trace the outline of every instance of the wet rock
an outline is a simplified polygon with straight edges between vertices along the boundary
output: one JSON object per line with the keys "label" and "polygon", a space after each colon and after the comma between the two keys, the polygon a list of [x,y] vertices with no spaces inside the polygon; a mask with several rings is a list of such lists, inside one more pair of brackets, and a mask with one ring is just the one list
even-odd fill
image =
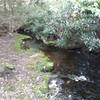
{"label": "wet rock", "polygon": [[100,100],[100,87],[98,86],[94,83],[89,80],[84,76],[80,75],[81,76],[71,75],[66,76],[59,74],[54,74],[56,75],[52,75],[50,78],[49,83],[50,99],[51,100]]}
{"label": "wet rock", "polygon": [[[57,100],[58,94],[61,92],[64,85],[64,81],[61,79],[57,77],[52,76],[54,77],[51,76],[48,83],[49,91],[50,100]],[[59,100],[60,100],[60,99],[59,98]]]}
{"label": "wet rock", "polygon": [[62,88],[64,84],[64,81],[62,79],[58,78],[50,78],[49,83],[49,89],[57,88],[59,88],[57,87]]}
{"label": "wet rock", "polygon": [[72,75],[68,74],[67,77],[70,79],[77,81],[88,81],[88,80],[85,76],[81,75],[81,76]]}
{"label": "wet rock", "polygon": [[52,72],[54,68],[51,66],[51,68],[44,66],[41,70],[41,72],[45,72],[44,73],[48,72]]}

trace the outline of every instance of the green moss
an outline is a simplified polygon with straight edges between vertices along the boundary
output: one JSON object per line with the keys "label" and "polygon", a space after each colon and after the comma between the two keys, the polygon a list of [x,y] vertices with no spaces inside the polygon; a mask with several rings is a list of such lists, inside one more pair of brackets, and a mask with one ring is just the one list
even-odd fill
{"label": "green moss", "polygon": [[8,70],[14,70],[15,69],[15,65],[8,63],[4,62],[6,63],[1,63],[0,66],[0,71],[1,73]]}
{"label": "green moss", "polygon": [[15,65],[9,63],[5,63],[4,66],[9,69],[11,70],[15,69]]}
{"label": "green moss", "polygon": [[50,60],[47,56],[45,56],[43,52],[37,52],[37,53],[33,55],[28,63],[29,67],[27,68],[31,69],[32,72],[32,70],[35,71],[35,75],[33,77],[33,87],[32,85],[33,89],[33,90],[39,98],[42,98],[42,100],[48,100],[48,95],[47,97],[48,89],[48,81],[50,73],[46,73],[40,72],[43,70],[44,66],[48,66],[45,68],[47,68],[51,69],[53,65],[53,62],[51,61]]}
{"label": "green moss", "polygon": [[22,94],[18,96],[18,99],[23,100],[32,100],[30,97],[30,96],[23,94]]}
{"label": "green moss", "polygon": [[22,41],[22,39],[29,38],[29,36],[22,35],[20,34],[16,34],[16,37],[14,47],[17,52],[32,52],[32,48],[30,48],[26,50],[22,49],[21,45]]}
{"label": "green moss", "polygon": [[51,46],[55,46],[57,42],[58,41],[54,40],[52,41],[47,41],[47,44]]}
{"label": "green moss", "polygon": [[15,91],[15,86],[12,84],[9,83],[4,86],[4,91],[9,91],[7,92],[14,91]]}
{"label": "green moss", "polygon": [[40,71],[45,72],[51,72],[53,68],[54,64],[47,56],[44,56],[46,55],[42,52],[38,52],[34,55],[33,56],[30,60],[28,64],[30,69],[36,70],[42,72]]}
{"label": "green moss", "polygon": [[38,96],[39,97],[43,98],[43,100],[48,100],[48,95],[47,97],[48,89],[48,83],[49,75],[47,74],[41,74],[41,78],[38,82],[34,77],[33,80],[33,90]]}
{"label": "green moss", "polygon": [[36,68],[41,71],[45,71],[43,72],[48,71],[46,72],[50,71],[49,72],[51,71],[53,66],[53,62],[52,62],[47,58],[42,58],[41,60],[36,63]]}

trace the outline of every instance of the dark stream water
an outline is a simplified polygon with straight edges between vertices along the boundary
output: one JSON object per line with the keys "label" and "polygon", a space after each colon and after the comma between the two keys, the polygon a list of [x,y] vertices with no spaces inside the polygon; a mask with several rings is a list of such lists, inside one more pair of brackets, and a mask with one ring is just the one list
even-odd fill
{"label": "dark stream water", "polygon": [[59,48],[44,46],[42,45],[41,51],[42,50],[54,63],[54,71],[53,69],[52,74],[49,80],[49,87],[50,91],[49,96],[50,96],[50,100],[100,100],[100,53],[93,53],[85,52],[81,49],[79,48],[72,50],[59,49]]}
{"label": "dark stream water", "polygon": [[[51,78],[49,83],[51,91],[53,91],[52,89],[54,89],[54,92],[51,97],[51,100],[100,100],[100,53],[96,54],[91,53],[87,53],[81,50],[82,49],[68,50],[53,48],[45,48],[44,51],[47,56],[52,60],[53,60],[54,64],[54,70],[53,70]],[[58,89],[58,90],[55,89],[59,88]]]}

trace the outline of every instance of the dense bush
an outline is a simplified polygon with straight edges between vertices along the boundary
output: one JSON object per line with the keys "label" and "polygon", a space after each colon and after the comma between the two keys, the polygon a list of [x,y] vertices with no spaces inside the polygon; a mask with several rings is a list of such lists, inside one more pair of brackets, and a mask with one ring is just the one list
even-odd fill
{"label": "dense bush", "polygon": [[66,47],[73,47],[77,45],[82,45],[83,43],[90,49],[88,50],[92,50],[100,47],[100,39],[97,37],[100,36],[100,4],[99,0],[56,0],[58,1],[54,0],[36,0],[39,2],[33,2],[30,6],[25,7],[25,12],[26,16],[24,17],[25,19],[25,24],[24,31],[31,32],[30,34],[34,34],[48,44],[52,44],[56,46],[68,48]]}

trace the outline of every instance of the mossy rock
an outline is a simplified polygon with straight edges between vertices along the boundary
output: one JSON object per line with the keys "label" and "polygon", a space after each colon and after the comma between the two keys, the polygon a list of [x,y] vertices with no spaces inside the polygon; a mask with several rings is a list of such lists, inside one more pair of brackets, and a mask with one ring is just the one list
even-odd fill
{"label": "mossy rock", "polygon": [[[53,70],[53,62],[47,62],[45,65],[44,64],[42,65],[43,67],[40,69],[42,72],[51,72]],[[43,65],[44,65],[44,66]]]}
{"label": "mossy rock", "polygon": [[22,45],[23,39],[25,39],[30,38],[28,36],[17,34],[15,40],[15,45],[14,43],[12,47],[17,51],[15,52],[32,52],[32,48],[27,47],[29,48],[26,49],[23,49]]}
{"label": "mossy rock", "polygon": [[15,68],[15,65],[8,63],[1,63],[0,66],[0,77],[2,77],[8,74],[11,74]]}
{"label": "mossy rock", "polygon": [[[52,71],[54,67],[54,63],[42,52],[37,52],[37,54],[33,55],[33,56],[29,62],[29,64],[28,62],[29,68],[42,72],[51,72]],[[35,57],[35,55],[36,55],[36,56]]]}

